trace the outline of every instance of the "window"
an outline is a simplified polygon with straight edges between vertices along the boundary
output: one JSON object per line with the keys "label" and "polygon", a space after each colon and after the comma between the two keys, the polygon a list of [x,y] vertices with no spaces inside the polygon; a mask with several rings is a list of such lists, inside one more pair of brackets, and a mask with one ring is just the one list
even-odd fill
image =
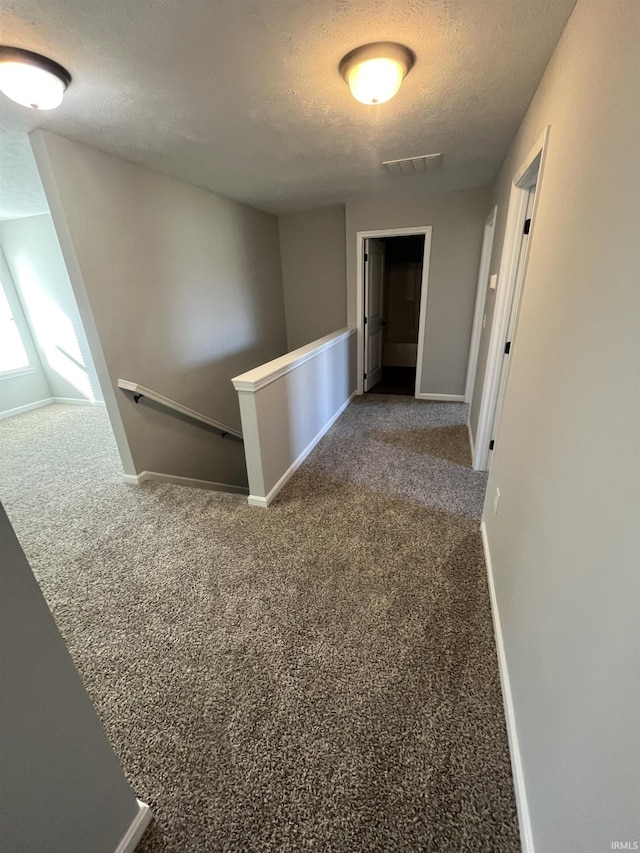
{"label": "window", "polygon": [[0,282],[0,375],[15,372],[29,368],[29,360],[24,345],[5,292]]}

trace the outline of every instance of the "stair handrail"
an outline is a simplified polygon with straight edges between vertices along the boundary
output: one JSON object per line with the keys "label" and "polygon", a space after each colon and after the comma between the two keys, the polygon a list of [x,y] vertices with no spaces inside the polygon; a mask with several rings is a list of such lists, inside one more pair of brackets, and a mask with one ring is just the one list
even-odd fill
{"label": "stair handrail", "polygon": [[166,408],[173,410],[193,420],[204,423],[220,432],[223,438],[230,435],[243,441],[243,434],[238,430],[173,400],[155,391],[132,381],[122,379],[118,379],[117,385],[121,389],[132,392],[135,403],[141,398],[152,400]]}

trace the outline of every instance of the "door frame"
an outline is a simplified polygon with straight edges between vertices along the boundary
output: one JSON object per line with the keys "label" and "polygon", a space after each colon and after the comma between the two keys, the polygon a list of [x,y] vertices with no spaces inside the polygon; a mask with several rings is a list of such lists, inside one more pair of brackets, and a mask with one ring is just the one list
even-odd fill
{"label": "door frame", "polygon": [[415,398],[420,399],[442,399],[429,395],[419,394],[422,376],[422,365],[425,342],[425,332],[430,259],[432,226],[417,226],[415,227],[361,231],[357,232],[357,317],[356,321],[357,341],[357,375],[356,392],[359,396],[364,393],[364,326],[365,292],[364,247],[365,239],[405,236],[424,236],[423,264],[422,269],[416,373]]}
{"label": "door frame", "polygon": [[[498,409],[498,397],[503,359],[510,314],[514,316],[516,329],[534,233],[551,126],[547,126],[521,165],[516,171],[512,180],[506,226],[497,287],[497,295],[492,324],[473,458],[473,469],[488,471],[491,433],[496,437],[501,413]],[[517,276],[522,236],[522,224],[526,211],[532,178],[535,174],[537,186],[531,218],[530,234],[523,263],[523,276]],[[510,365],[509,359],[505,367],[507,383]]]}
{"label": "door frame", "polygon": [[[366,261],[364,265],[364,312],[366,316],[366,323],[364,328],[363,349],[363,390],[365,394],[378,383],[382,378],[384,355],[384,310],[386,283],[385,279],[386,245],[383,239],[367,238],[364,241],[364,246]],[[379,287],[379,312],[377,332],[375,332],[375,316],[371,315],[372,273],[372,261],[378,251],[383,264],[379,272],[380,276]],[[369,374],[369,369],[371,365],[371,351],[374,334],[378,339],[377,344],[379,359],[378,367]],[[377,379],[374,374],[378,374]]]}
{"label": "door frame", "polygon": [[485,221],[481,256],[479,269],[473,322],[465,387],[464,403],[470,403],[472,399],[475,383],[479,350],[487,291],[488,287],[492,252],[498,207],[494,206],[491,212]]}

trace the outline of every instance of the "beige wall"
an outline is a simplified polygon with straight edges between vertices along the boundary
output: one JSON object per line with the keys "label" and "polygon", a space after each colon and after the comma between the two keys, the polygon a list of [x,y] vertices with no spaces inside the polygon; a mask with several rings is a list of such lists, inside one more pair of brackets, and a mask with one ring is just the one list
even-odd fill
{"label": "beige wall", "polygon": [[[108,385],[117,406],[112,422],[117,441],[120,435],[114,420],[120,418],[136,471],[145,470],[234,485],[247,485],[243,447],[204,429],[146,405],[135,405],[130,397],[114,389],[119,378],[135,381],[210,417],[239,429],[239,406],[230,378],[284,353],[286,346],[277,218],[47,132],[31,137],[47,197],[75,290],[86,291],[85,315],[90,312],[104,357]],[[103,383],[108,411],[114,411]]]}
{"label": "beige wall", "polygon": [[37,851],[63,851],[67,853],[113,853],[138,812],[137,803],[51,615],[2,506],[0,505],[0,657],[0,719],[0,752],[3,761],[0,776],[0,837],[6,853],[29,853]]}
{"label": "beige wall", "polygon": [[[484,511],[535,846],[537,853],[599,853],[612,848],[612,841],[640,841],[640,644],[638,612],[640,597],[640,462],[638,453],[640,338],[640,171],[637,164],[640,147],[640,8],[635,0],[579,0],[505,163],[496,188],[498,218],[493,269],[500,257],[511,178],[546,125],[550,125],[550,138],[504,409],[497,436]],[[498,514],[493,511],[495,489],[502,491]]]}
{"label": "beige wall", "polygon": [[484,222],[490,210],[490,190],[481,189],[454,192],[417,195],[408,194],[364,196],[348,201],[346,206],[348,323],[352,326],[356,325],[357,275],[357,232],[362,231],[432,225],[432,237],[422,382],[421,392],[448,395],[464,395],[468,356]]}
{"label": "beige wall", "polygon": [[279,216],[280,246],[288,349],[293,350],[344,327],[346,322],[346,268],[345,245],[345,205],[336,205],[305,212]]}

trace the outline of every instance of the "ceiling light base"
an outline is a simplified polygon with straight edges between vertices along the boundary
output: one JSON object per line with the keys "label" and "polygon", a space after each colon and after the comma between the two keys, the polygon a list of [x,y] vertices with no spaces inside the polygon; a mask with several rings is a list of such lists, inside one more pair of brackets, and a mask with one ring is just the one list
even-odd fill
{"label": "ceiling light base", "polygon": [[356,48],[343,57],[339,65],[339,72],[348,85],[349,72],[357,65],[372,59],[384,58],[394,60],[404,67],[404,77],[409,73],[416,61],[416,55],[411,49],[399,43],[391,42],[376,42]]}
{"label": "ceiling light base", "polygon": [[71,76],[65,68],[49,58],[25,49],[0,45],[0,90],[9,98],[19,104],[34,109],[53,109],[62,102],[63,96],[71,81]]}
{"label": "ceiling light base", "polygon": [[355,99],[364,104],[377,105],[390,100],[398,91],[404,79],[415,63],[415,54],[407,46],[392,42],[378,42],[356,48],[346,55],[339,64],[339,71],[350,89]]}

